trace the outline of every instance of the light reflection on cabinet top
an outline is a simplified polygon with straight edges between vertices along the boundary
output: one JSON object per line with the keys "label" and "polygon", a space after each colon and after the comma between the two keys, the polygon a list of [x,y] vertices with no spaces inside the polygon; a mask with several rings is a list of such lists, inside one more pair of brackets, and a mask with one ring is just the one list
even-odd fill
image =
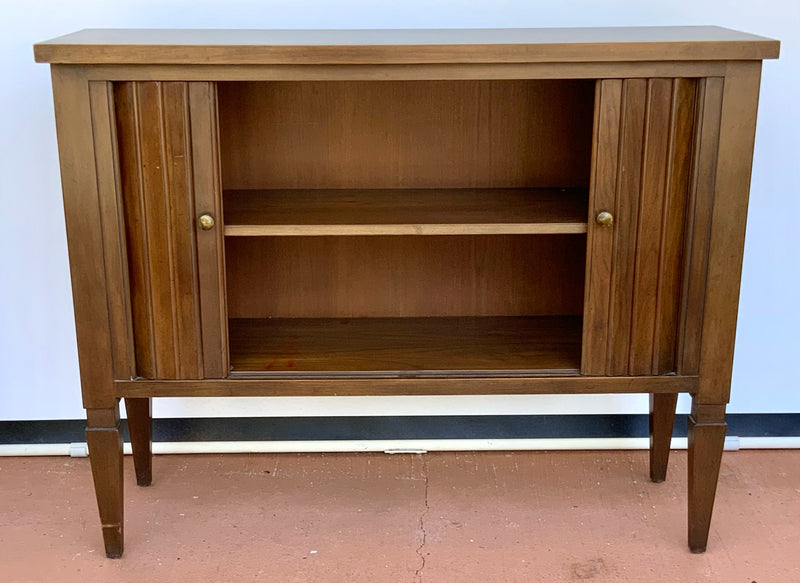
{"label": "light reflection on cabinet top", "polygon": [[86,29],[37,44],[34,48],[36,61],[63,64],[198,64],[217,65],[240,64],[340,64],[503,63],[737,60],[756,60],[778,57],[780,43],[772,39],[714,26],[685,26],[681,27],[614,27],[592,28],[500,29],[308,30],[116,29]]}

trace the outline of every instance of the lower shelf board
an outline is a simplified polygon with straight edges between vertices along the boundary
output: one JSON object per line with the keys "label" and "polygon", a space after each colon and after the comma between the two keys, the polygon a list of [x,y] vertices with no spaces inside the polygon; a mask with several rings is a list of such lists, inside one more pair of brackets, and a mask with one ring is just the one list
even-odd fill
{"label": "lower shelf board", "polygon": [[334,375],[359,374],[417,375],[432,374],[491,375],[508,374],[577,374],[580,368],[582,319],[578,316],[541,316],[537,317],[451,317],[395,318],[301,318],[233,319],[229,320],[230,352],[232,374],[296,375],[330,373]]}

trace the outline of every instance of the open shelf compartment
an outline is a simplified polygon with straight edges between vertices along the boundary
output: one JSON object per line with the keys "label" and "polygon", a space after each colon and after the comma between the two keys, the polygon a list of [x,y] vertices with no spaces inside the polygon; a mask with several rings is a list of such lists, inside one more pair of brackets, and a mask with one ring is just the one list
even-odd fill
{"label": "open shelf compartment", "polygon": [[230,321],[231,364],[233,373],[259,372],[265,374],[332,373],[340,375],[352,371],[400,375],[422,375],[450,372],[465,375],[506,375],[515,373],[560,374],[577,373],[580,366],[581,340],[581,317],[429,317],[425,318],[372,318],[234,319]]}
{"label": "open shelf compartment", "polygon": [[595,88],[594,80],[499,80],[231,82],[217,84],[231,376],[351,377],[368,376],[465,376],[574,375],[581,369],[583,296]]}

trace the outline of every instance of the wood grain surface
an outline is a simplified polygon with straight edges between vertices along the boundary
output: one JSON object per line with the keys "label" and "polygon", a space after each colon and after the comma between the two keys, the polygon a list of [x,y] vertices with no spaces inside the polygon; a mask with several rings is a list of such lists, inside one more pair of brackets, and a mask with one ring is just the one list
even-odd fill
{"label": "wood grain surface", "polygon": [[419,235],[532,234],[577,234],[586,232],[587,208],[587,194],[585,190],[577,189],[403,189],[368,190],[358,189],[331,190],[261,190],[227,191],[224,196],[225,236]]}
{"label": "wood grain surface", "polygon": [[663,482],[666,478],[675,418],[677,399],[677,394],[673,393],[656,394],[650,393],[649,398],[649,427],[650,443],[649,452],[650,480],[657,483]]}
{"label": "wood grain surface", "polygon": [[700,352],[703,322],[702,317],[705,299],[712,209],[713,209],[722,97],[724,82],[722,78],[701,79],[698,84],[696,121],[697,133],[692,152],[692,168],[689,198],[687,204],[687,219],[685,227],[685,257],[682,284],[682,301],[678,343],[679,362],[677,367],[679,374],[697,374],[699,369]]}
{"label": "wood grain surface", "polygon": [[231,318],[309,317],[487,316],[581,315],[582,307],[586,240],[584,235],[494,235],[486,236],[226,237],[226,252],[228,313]]}
{"label": "wood grain surface", "polygon": [[119,142],[120,178],[125,220],[137,370],[138,375],[151,378],[202,378],[194,224],[193,194],[190,180],[191,166],[188,145],[190,130],[187,114],[187,83],[115,83],[116,122]]}
{"label": "wood grain surface", "polygon": [[123,445],[119,414],[118,399],[114,399],[114,407],[101,409],[87,409],[87,427],[85,433],[89,453],[91,460],[91,468],[99,513],[106,556],[110,558],[120,558],[124,549],[124,516]]}
{"label": "wood grain surface", "polygon": [[142,486],[150,486],[152,479],[152,398],[132,398],[125,398],[125,407],[136,477],[137,485]]}
{"label": "wood grain surface", "polygon": [[709,250],[699,368],[702,381],[698,398],[701,403],[720,404],[729,402],[740,284],[747,216],[761,74],[761,62],[732,64],[724,83],[720,116],[719,143],[714,182],[714,199],[708,245]]}
{"label": "wood grain surface", "polygon": [[109,311],[106,272],[104,263],[103,244],[104,231],[94,149],[90,85],[81,72],[67,67],[53,67],[52,72],[55,116],[67,239],[83,402],[85,408],[104,408],[116,406],[113,390],[115,352],[110,337],[112,323]]}
{"label": "wood grain surface", "polygon": [[231,364],[233,371],[286,372],[335,371],[409,371],[521,369],[576,372],[580,364],[580,317],[463,317],[459,318],[373,318],[351,319],[318,318],[310,319],[234,319],[230,320]]}
{"label": "wood grain surface", "polygon": [[205,378],[223,378],[229,370],[228,355],[227,322],[222,192],[219,147],[219,134],[216,87],[215,83],[191,82],[188,88],[189,115],[191,127],[192,183],[194,191],[194,217],[210,214],[220,224],[216,229],[196,231],[197,268],[203,373]]}
{"label": "wood grain surface", "polygon": [[103,234],[103,250],[111,343],[115,378],[129,378],[136,375],[125,236],[124,217],[117,161],[118,151],[114,112],[113,83],[92,80],[89,85],[93,143],[100,214]]}
{"label": "wood grain surface", "polygon": [[[608,331],[614,237],[614,230],[600,227],[591,215],[587,227],[587,253],[585,269],[585,288],[582,354],[582,373],[591,375],[605,374],[609,342]],[[615,212],[615,199],[620,147],[620,122],[622,114],[622,79],[597,81],[596,88],[590,196],[590,213]]]}
{"label": "wood grain surface", "polygon": [[[88,423],[87,437],[107,556],[119,557],[123,550],[122,449],[117,399],[129,397],[137,479],[150,482],[150,402],[152,396],[321,396],[651,393],[651,477],[664,478],[676,392],[692,393],[688,462],[689,547],[697,553],[706,549],[723,449],[762,58],[777,58],[779,42],[711,26],[619,29],[362,31],[85,31],[36,45],[35,59],[51,63],[82,388]],[[217,226],[199,233],[196,219],[210,213]],[[613,227],[594,220],[603,210],[614,215]]]}
{"label": "wood grain surface", "polygon": [[227,373],[224,336],[224,271],[219,230],[198,237],[195,220],[199,208],[218,214],[220,193],[218,165],[213,164],[216,154],[216,111],[210,83],[131,82],[114,84],[121,192],[125,218],[125,230],[137,375],[149,378],[202,378],[206,375],[220,377]]}
{"label": "wood grain surface", "polygon": [[695,127],[696,81],[683,79],[600,80],[593,182],[590,194],[590,218],[602,211],[613,212],[613,227],[598,226],[590,219],[585,320],[584,371],[591,374],[630,375],[666,374],[677,369],[678,332],[681,312],[684,242],[687,202],[690,196],[691,165]]}
{"label": "wood grain surface", "polygon": [[218,83],[222,176],[225,190],[300,188],[584,188],[588,186],[592,133],[594,82],[585,80],[545,80],[457,81],[364,81],[237,83]]}
{"label": "wood grain surface", "polygon": [[323,374],[256,373],[252,372],[234,373],[227,379],[185,380],[148,380],[142,379],[115,381],[115,388],[118,396],[197,397],[276,396],[377,396],[400,395],[498,395],[521,394],[571,394],[694,393],[698,385],[698,377],[669,375],[654,377],[593,377],[579,375],[577,371],[554,374],[543,371],[523,371],[520,375],[509,371],[496,371],[484,370],[458,375],[452,370],[447,374],[426,375],[421,373],[400,375],[362,372],[363,373]]}
{"label": "wood grain surface", "polygon": [[777,58],[779,43],[771,39],[713,26],[678,27],[616,27],[594,28],[504,29],[314,30],[256,30],[88,29],[37,44],[33,49],[37,62],[70,63],[118,63],[229,64],[302,63],[467,63],[611,61],[741,59]]}

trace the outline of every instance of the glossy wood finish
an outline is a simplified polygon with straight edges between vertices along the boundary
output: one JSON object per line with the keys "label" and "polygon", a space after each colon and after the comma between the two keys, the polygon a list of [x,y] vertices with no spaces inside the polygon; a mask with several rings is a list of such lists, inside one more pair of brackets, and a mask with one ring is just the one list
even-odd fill
{"label": "glossy wood finish", "polygon": [[111,390],[114,377],[107,293],[107,282],[103,259],[103,235],[93,141],[89,83],[77,72],[69,68],[53,67],[52,72],[55,113],[65,217],[77,335],[83,403],[84,408],[114,407],[116,400]]}
{"label": "glossy wood finish", "polygon": [[699,405],[696,396],[693,400],[692,412],[688,417],[688,542],[690,550],[695,553],[706,552],[710,523],[713,509],[727,426],[725,422],[725,405]]}
{"label": "glossy wood finish", "polygon": [[99,512],[106,555],[110,558],[120,558],[123,552],[124,543],[123,470],[122,437],[119,425],[119,408],[116,404],[113,408],[103,409],[87,409],[87,422],[86,437]]}
{"label": "glossy wood finish", "polygon": [[708,78],[699,80],[696,121],[697,130],[692,160],[692,177],[685,230],[685,251],[680,328],[678,340],[678,372],[682,374],[697,374],[699,370],[700,349],[703,323],[702,317],[705,298],[712,209],[713,209],[721,109],[724,80],[720,78]]}
{"label": "glossy wood finish", "polygon": [[193,82],[188,84],[189,119],[191,126],[192,182],[194,189],[194,218],[208,213],[219,221],[218,227],[210,230],[196,230],[197,265],[203,374],[204,378],[218,378],[226,376],[229,370],[228,353],[225,269],[221,179],[219,152],[219,133],[217,111],[216,85],[212,83]]}
{"label": "glossy wood finish", "polygon": [[692,413],[689,419],[689,547],[694,552],[703,552],[706,548],[726,429],[725,406],[729,399],[739,291],[753,150],[761,63],[733,63],[724,81],[719,128],[719,141],[708,247],[709,249],[699,366],[700,375],[698,391],[693,397]]}
{"label": "glossy wood finish", "polygon": [[119,186],[119,174],[117,164],[117,139],[114,115],[113,84],[107,82],[90,81],[89,90],[92,123],[93,145],[95,154],[98,196],[102,229],[104,262],[113,364],[115,378],[135,377],[135,357],[133,349],[133,336],[126,251],[124,233],[124,219]]}
{"label": "glossy wood finish", "polygon": [[329,373],[314,375],[307,373],[301,377],[289,375],[250,373],[231,374],[228,379],[188,380],[123,380],[115,382],[115,392],[121,397],[218,397],[273,396],[364,396],[551,394],[665,393],[691,393],[697,391],[698,377],[667,376],[649,377],[591,377],[577,375],[573,373],[556,376],[525,373],[517,375],[508,370],[494,374],[485,370],[477,374],[469,372],[465,374],[427,375],[416,373],[406,375],[366,373],[358,374],[352,372],[336,375]]}
{"label": "glossy wood finish", "polygon": [[740,282],[749,195],[749,186],[753,155],[761,67],[760,63],[733,63],[724,83],[719,135],[719,145],[714,186],[714,198],[708,246],[709,250],[699,372],[702,378],[700,391],[696,397],[697,402],[720,405],[729,401]]}
{"label": "glossy wood finish", "polygon": [[668,393],[664,394],[650,394],[649,426],[650,443],[649,452],[650,477],[653,482],[659,483],[665,481],[667,469],[677,401],[677,393]]}
{"label": "glossy wood finish", "polygon": [[680,77],[693,78],[725,76],[727,65],[726,61],[628,61],[609,63],[586,61],[566,63],[449,63],[384,65],[380,64],[346,65],[323,64],[315,65],[290,64],[256,65],[180,65],[174,64],[72,65],[77,69],[82,69],[88,80],[105,81],[157,81],[167,79],[174,81],[252,82],[299,81],[432,81],[455,80],[572,80]]}
{"label": "glossy wood finish", "polygon": [[316,318],[308,319],[233,319],[230,323],[232,372],[255,371],[263,372],[390,371],[406,374],[428,371],[531,370],[570,372],[577,373],[580,365],[580,317],[463,317],[459,318],[374,318],[352,319]]}
{"label": "glossy wood finish", "polygon": [[586,243],[583,235],[494,235],[490,236],[467,236],[253,237],[228,237],[226,243],[228,293],[228,313],[231,318],[490,316],[581,315],[583,294],[583,271]]}
{"label": "glossy wood finish", "polygon": [[[117,400],[128,397],[138,481],[149,482],[149,399],[154,396],[278,396],[616,393],[651,392],[651,476],[664,478],[676,393],[691,392],[689,487],[689,545],[696,552],[706,547],[725,429],[761,59],[777,56],[778,42],[713,27],[528,31],[311,31],[83,32],[36,46],[37,59],[51,61],[84,405],[87,409],[89,448],[108,556],[122,553],[122,457]],[[568,190],[545,211],[499,193],[500,188]],[[317,205],[318,189],[358,191],[357,213]],[[478,189],[487,203],[462,205],[451,189]],[[417,189],[434,189],[439,209],[421,211]],[[366,235],[365,225],[406,229],[407,235]],[[229,372],[228,316],[233,319],[234,372]],[[292,237],[235,230],[264,228],[285,227]],[[589,190],[589,201],[570,206],[570,189]],[[614,224],[603,228],[594,219],[601,210],[614,214]],[[482,234],[521,224],[528,234]],[[431,225],[447,230],[448,236],[416,236]],[[195,220],[208,213],[217,226],[199,230]],[[539,234],[569,224],[582,233]],[[312,201],[300,212],[288,209],[292,199]]]}
{"label": "glossy wood finish", "polygon": [[[111,155],[109,109],[107,87],[91,85],[79,71],[54,66],[52,73],[62,186],[67,232],[83,399],[87,414],[86,440],[92,461],[92,468],[106,554],[110,557],[120,557],[123,551],[122,441],[119,429],[118,400],[114,393],[115,372],[125,373],[131,363],[125,361],[131,349],[118,349],[131,337],[127,334],[115,339],[117,350],[112,346],[110,331],[121,324],[111,321],[120,315],[119,287],[120,267],[106,272],[105,260],[113,259],[114,245],[120,246],[118,222],[112,218],[118,214],[115,197],[100,202],[100,194],[107,195],[113,170],[106,167],[100,170],[97,165],[108,161]],[[95,156],[95,147],[106,150]]]}
{"label": "glossy wood finish", "polygon": [[138,486],[150,486],[152,479],[152,407],[151,398],[137,398],[127,397],[125,401],[125,405],[136,476]]}
{"label": "glossy wood finish", "polygon": [[[593,221],[589,221],[588,226],[582,352],[582,374],[605,374],[609,345],[608,321],[609,315],[609,303],[608,296],[612,273],[612,264],[614,244],[614,228],[602,228]],[[615,198],[620,146],[620,128],[623,80],[605,80],[597,82],[596,86],[591,185],[591,212],[612,212],[616,209]]]}
{"label": "glossy wood finish", "polygon": [[563,188],[588,186],[591,144],[593,81],[550,80],[457,81],[220,83],[218,87],[220,115],[222,178],[225,189],[342,188]]}
{"label": "glossy wood finish", "polygon": [[343,30],[143,30],[95,29],[84,30],[35,45],[36,62],[69,63],[156,63],[197,64],[320,63],[345,64],[444,63],[567,62],[586,61],[605,62],[651,60],[763,59],[777,57],[779,44],[774,40],[713,26],[688,27],[632,27],[523,29]]}
{"label": "glossy wood finish", "polygon": [[[124,209],[134,342],[137,375],[146,378],[203,378],[205,374],[203,359],[203,330],[200,317],[201,291],[208,291],[220,302],[219,267],[213,268],[211,282],[206,272],[204,290],[200,288],[199,264],[214,256],[218,240],[204,241],[199,247],[195,231],[195,186],[205,174],[214,174],[211,166],[194,169],[191,144],[192,133],[189,105],[190,84],[178,82],[115,83],[115,98],[121,192]],[[217,364],[208,371],[214,376],[223,375],[222,343],[218,341]],[[210,306],[206,306],[206,322],[214,315]],[[210,144],[209,136],[205,134],[203,143]]]}
{"label": "glossy wood finish", "polygon": [[[608,335],[608,350],[604,374],[618,375],[631,373],[630,367],[633,306],[635,295],[635,265],[637,253],[638,218],[642,180],[647,90],[647,80],[643,79],[623,80],[620,127],[619,160],[614,208],[613,244],[611,277],[607,282],[609,303],[607,319],[604,326]],[[591,205],[591,212],[602,210]],[[589,293],[594,293],[594,285]]]}
{"label": "glossy wood finish", "polygon": [[590,217],[607,210],[615,216],[612,228],[589,223],[590,254],[587,263],[587,280],[583,371],[588,374],[633,375],[664,374],[675,371],[685,211],[688,194],[696,82],[683,79],[622,80],[599,81],[596,116],[597,137],[594,151],[593,184],[590,195]]}
{"label": "glossy wood finish", "polygon": [[314,236],[337,235],[480,235],[503,234],[579,234],[587,231],[587,196],[585,191],[576,189],[442,189],[318,190],[261,190],[227,191],[224,196],[226,236]]}
{"label": "glossy wood finish", "polygon": [[183,83],[153,83],[115,83],[115,94],[120,173],[127,238],[137,375],[148,378],[202,378],[200,356],[201,336],[198,326],[197,271],[193,223],[194,213],[190,180],[191,162],[188,146],[187,85]]}
{"label": "glossy wood finish", "polygon": [[[691,154],[695,134],[697,90],[696,80],[679,79],[671,80],[671,101],[669,105],[669,119],[666,125],[670,135],[665,145],[667,161],[663,166],[658,158],[649,161],[646,168],[665,182],[653,184],[653,188],[663,188],[663,194],[655,205],[661,220],[653,225],[653,232],[659,233],[660,241],[653,236],[649,237],[654,252],[652,256],[653,264],[658,263],[657,273],[650,267],[649,284],[647,290],[640,284],[637,300],[638,312],[635,322],[637,336],[649,341],[651,332],[653,345],[650,371],[654,374],[663,374],[673,372],[677,369],[682,283],[682,267],[685,262],[684,238],[687,209],[687,200],[690,195]],[[647,375],[647,353],[638,356],[630,365]],[[656,301],[651,314],[647,302],[649,293],[655,293]],[[647,259],[636,266],[643,272],[648,268]],[[652,133],[648,138],[648,143],[655,142]],[[663,202],[663,209],[657,208]],[[640,224],[640,230],[646,228]],[[640,231],[639,238],[644,238]]]}

